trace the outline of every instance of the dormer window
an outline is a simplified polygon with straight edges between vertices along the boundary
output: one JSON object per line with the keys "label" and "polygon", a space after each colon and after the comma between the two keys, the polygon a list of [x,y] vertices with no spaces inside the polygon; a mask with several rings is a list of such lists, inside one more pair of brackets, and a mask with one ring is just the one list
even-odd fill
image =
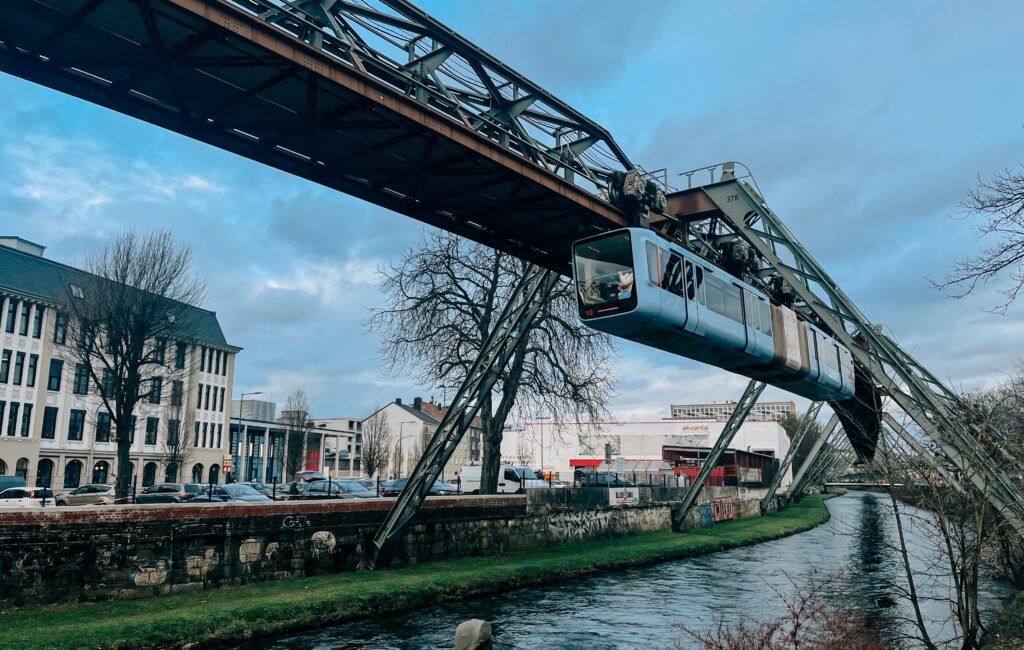
{"label": "dormer window", "polygon": [[84,294],[80,286],[74,284],[70,284],[69,286],[72,296],[79,299],[84,299]]}

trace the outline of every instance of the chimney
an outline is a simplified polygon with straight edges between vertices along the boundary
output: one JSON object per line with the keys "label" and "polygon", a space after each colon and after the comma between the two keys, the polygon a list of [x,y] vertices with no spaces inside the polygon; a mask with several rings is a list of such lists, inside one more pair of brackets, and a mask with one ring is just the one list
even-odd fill
{"label": "chimney", "polygon": [[396,398],[395,400],[395,404],[400,405],[402,404],[402,399],[400,398]]}
{"label": "chimney", "polygon": [[422,410],[422,398],[420,397],[415,397],[414,400],[413,405],[416,410]]}

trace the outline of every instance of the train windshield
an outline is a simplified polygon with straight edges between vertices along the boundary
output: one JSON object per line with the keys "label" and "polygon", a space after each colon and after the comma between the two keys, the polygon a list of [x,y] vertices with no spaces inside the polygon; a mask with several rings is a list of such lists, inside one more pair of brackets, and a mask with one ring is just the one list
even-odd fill
{"label": "train windshield", "polygon": [[617,232],[604,237],[578,243],[574,248],[574,258],[580,314],[583,319],[605,316],[634,309],[637,303],[631,238],[629,232]]}

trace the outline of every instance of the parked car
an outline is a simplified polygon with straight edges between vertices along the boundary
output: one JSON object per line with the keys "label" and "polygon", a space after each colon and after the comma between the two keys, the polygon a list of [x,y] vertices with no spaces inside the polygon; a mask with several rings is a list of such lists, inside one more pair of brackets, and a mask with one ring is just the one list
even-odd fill
{"label": "parked car", "polygon": [[[250,487],[262,495],[272,499],[274,498],[275,491],[273,487],[264,483],[256,481],[250,482],[243,482],[232,484],[230,485],[240,485]],[[282,486],[278,485],[276,492],[279,493],[282,491]]]}
{"label": "parked car", "polygon": [[323,473],[318,471],[307,470],[298,472],[295,476],[298,481],[307,482],[326,480],[327,478]]}
{"label": "parked car", "polygon": [[209,487],[201,494],[192,499],[191,503],[258,502],[272,502],[271,498],[262,494],[250,485],[236,484],[216,485],[212,486],[212,496]]}
{"label": "parked car", "polygon": [[[400,478],[389,484],[386,488],[382,486],[381,496],[390,497],[397,497],[404,489],[408,482],[409,478]],[[453,496],[458,494],[458,489],[453,485],[439,481],[435,481],[428,494],[439,496]]]}
{"label": "parked car", "polygon": [[[57,497],[55,505],[62,506],[107,505],[116,503],[115,486],[111,484],[87,484]],[[122,502],[127,503],[132,503],[132,488],[129,488],[129,496]]]}
{"label": "parked car", "polygon": [[140,504],[151,503],[179,503],[188,502],[205,492],[206,486],[200,484],[166,483],[159,483],[145,489],[142,493],[136,496],[136,502]]}
{"label": "parked car", "polygon": [[325,479],[321,481],[313,481],[307,484],[299,498],[304,499],[313,499],[336,498],[344,499],[363,498],[372,498],[377,496],[374,490],[368,489],[358,482],[353,480],[342,480],[334,479],[329,481]]}
{"label": "parked car", "polygon": [[30,487],[13,487],[0,491],[0,508],[27,507],[39,507],[45,504],[52,505],[55,503],[54,494],[49,488]]}
{"label": "parked car", "polygon": [[615,473],[607,472],[599,472],[595,473],[584,474],[580,484],[585,487],[635,487],[635,483],[624,477]]}
{"label": "parked car", "polygon": [[[519,493],[526,489],[550,487],[548,482],[541,478],[530,467],[508,465],[502,464],[499,469],[499,478],[497,488],[497,493]],[[479,494],[482,468],[479,464],[462,465],[460,474],[461,492],[469,494]]]}

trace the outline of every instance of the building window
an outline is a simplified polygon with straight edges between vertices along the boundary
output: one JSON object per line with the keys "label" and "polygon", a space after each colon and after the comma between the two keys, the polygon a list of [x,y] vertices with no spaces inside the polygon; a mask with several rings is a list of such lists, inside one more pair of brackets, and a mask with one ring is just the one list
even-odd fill
{"label": "building window", "polygon": [[205,403],[204,410],[210,410],[210,402],[211,386],[207,384],[205,392]]}
{"label": "building window", "polygon": [[32,305],[29,303],[24,303],[21,313],[21,316],[19,330],[19,335],[23,336],[27,336],[29,331],[30,313]]}
{"label": "building window", "polygon": [[15,357],[14,374],[13,381],[14,385],[21,385],[25,359],[25,353],[21,352],[17,352]]}
{"label": "building window", "polygon": [[201,358],[200,371],[206,371],[206,347],[202,345],[201,350]]}
{"label": "building window", "polygon": [[221,370],[221,359],[222,353],[219,349],[215,353],[215,363],[213,371],[217,374],[220,374]]}
{"label": "building window", "polygon": [[147,417],[146,430],[145,445],[155,445],[157,441],[157,435],[159,424],[159,418],[155,417]]}
{"label": "building window", "polygon": [[220,407],[219,411],[223,412],[225,409],[225,388],[221,386],[220,391]]}
{"label": "building window", "polygon": [[96,335],[95,334],[94,328],[90,323],[82,322],[80,326],[78,345],[79,348],[85,350],[91,350]]}
{"label": "building window", "polygon": [[109,464],[105,461],[98,461],[94,466],[92,476],[92,483],[107,483],[109,472]]}
{"label": "building window", "polygon": [[208,435],[208,423],[204,422],[202,425],[202,438],[201,447],[207,447]]}
{"label": "building window", "polygon": [[198,387],[198,391],[196,407],[198,409],[202,409],[203,388],[203,384],[199,382]]}
{"label": "building window", "polygon": [[73,391],[74,394],[80,395],[84,395],[88,393],[88,389],[89,377],[87,365],[80,363],[76,364]]}
{"label": "building window", "polygon": [[150,390],[148,396],[148,402],[151,404],[160,404],[162,397],[162,377],[154,377],[150,379]]}
{"label": "building window", "polygon": [[134,444],[135,435],[135,431],[137,426],[137,417],[134,415],[130,417],[129,428],[129,438],[130,444]]}
{"label": "building window", "polygon": [[6,325],[5,330],[8,333],[14,333],[15,329],[16,316],[18,301],[11,298],[8,302],[8,308]]}
{"label": "building window", "polygon": [[66,314],[58,313],[55,319],[55,325],[53,343],[64,345],[66,340],[68,320]]}
{"label": "building window", "polygon": [[193,447],[199,447],[199,443],[200,437],[199,439],[200,429],[200,424],[197,420],[195,423],[195,429]]}
{"label": "building window", "polygon": [[52,461],[44,458],[39,460],[37,467],[36,485],[40,487],[50,487],[52,479],[54,465]]}
{"label": "building window", "polygon": [[30,424],[33,405],[30,403],[26,403],[23,410],[21,432],[21,437],[29,437],[30,431]]}
{"label": "building window", "polygon": [[35,305],[35,313],[32,336],[37,339],[41,338],[43,319],[46,308],[41,305]]}
{"label": "building window", "polygon": [[2,353],[2,359],[0,359],[0,383],[7,383],[9,379],[10,362],[12,351],[4,349]]}
{"label": "building window", "polygon": [[96,442],[110,442],[111,426],[111,414],[108,412],[99,412],[97,415]]}
{"label": "building window", "polygon": [[171,388],[170,405],[179,407],[182,406],[183,386],[183,381],[179,380],[173,380]]}
{"label": "building window", "polygon": [[142,487],[149,487],[155,484],[155,480],[157,471],[157,465],[153,461],[145,464],[143,471]]}
{"label": "building window", "polygon": [[26,385],[30,388],[35,388],[37,368],[39,356],[31,353],[29,360]]}
{"label": "building window", "polygon": [[72,409],[70,413],[68,432],[68,440],[75,441],[79,441],[83,440],[85,417],[86,414],[84,410]]}
{"label": "building window", "polygon": [[58,412],[58,407],[51,407],[47,406],[44,410],[44,416],[42,426],[42,431],[41,435],[42,439],[47,439],[51,440],[56,438],[55,437]]}
{"label": "building window", "polygon": [[184,369],[185,365],[186,353],[186,344],[179,342],[176,346],[175,369]]}
{"label": "building window", "polygon": [[180,421],[178,420],[169,420],[167,424],[167,441],[168,447],[173,448],[177,447],[179,443]]}
{"label": "building window", "polygon": [[167,339],[161,338],[156,338],[154,346],[154,358],[156,362],[161,364],[165,363]]}
{"label": "building window", "polygon": [[114,374],[108,369],[104,367],[102,375],[102,381],[100,387],[100,392],[103,397],[110,399],[114,397]]}
{"label": "building window", "polygon": [[0,399],[0,433],[2,433],[3,427],[4,415],[6,406],[6,402]]}
{"label": "building window", "polygon": [[82,463],[76,459],[68,463],[65,468],[64,485],[65,488],[74,488],[79,487],[82,467]]}
{"label": "building window", "polygon": [[217,424],[217,433],[216,448],[222,448],[222,440],[223,424]]}
{"label": "building window", "polygon": [[19,410],[20,404],[16,402],[10,402],[10,409],[8,418],[7,431],[7,436],[16,436],[17,417]]}
{"label": "building window", "polygon": [[51,391],[59,391],[61,383],[63,364],[63,360],[51,359],[47,384],[47,389]]}

